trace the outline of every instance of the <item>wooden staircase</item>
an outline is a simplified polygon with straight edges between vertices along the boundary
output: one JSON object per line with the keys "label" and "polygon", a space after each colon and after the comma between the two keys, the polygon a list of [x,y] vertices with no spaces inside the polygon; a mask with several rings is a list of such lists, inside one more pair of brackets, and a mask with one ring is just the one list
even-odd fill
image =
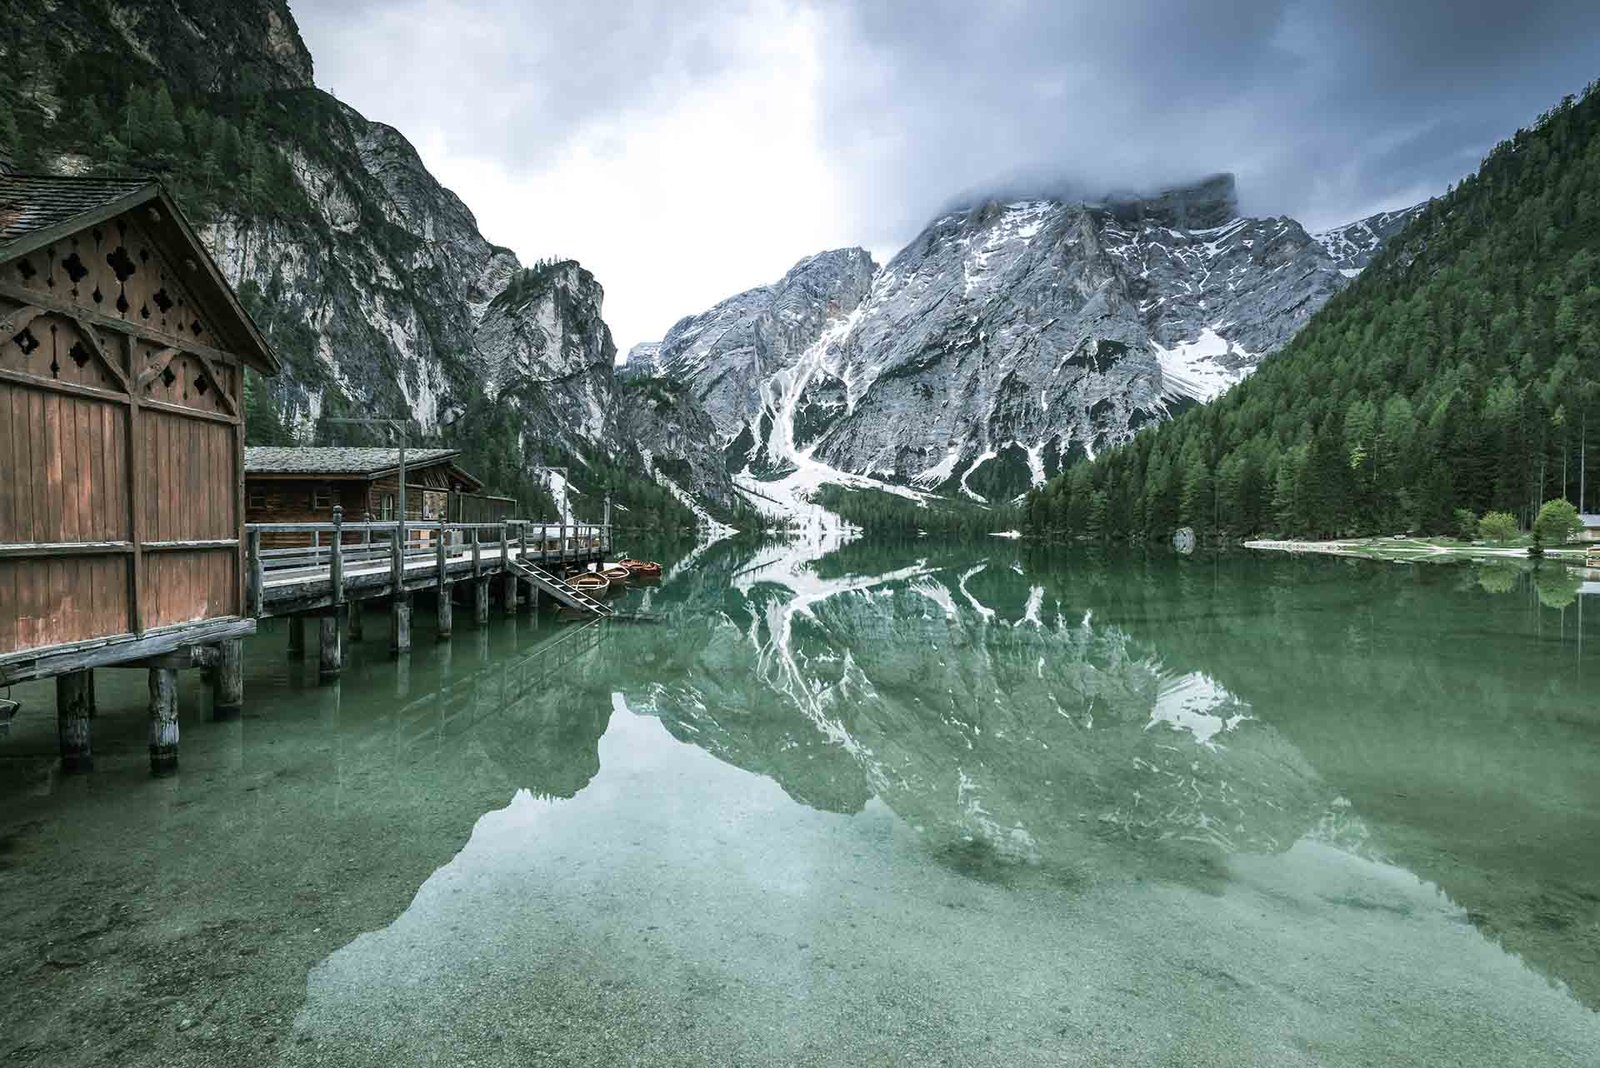
{"label": "wooden staircase", "polygon": [[512,557],[506,563],[511,571],[533,583],[538,589],[552,597],[566,607],[601,618],[610,617],[614,612],[607,604],[585,594],[554,574],[538,566]]}

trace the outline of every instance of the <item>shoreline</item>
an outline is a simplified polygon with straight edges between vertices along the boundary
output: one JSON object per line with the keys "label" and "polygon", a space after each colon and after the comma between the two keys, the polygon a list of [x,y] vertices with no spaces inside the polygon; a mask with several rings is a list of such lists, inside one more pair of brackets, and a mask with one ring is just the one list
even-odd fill
{"label": "shoreline", "polygon": [[[1257,539],[1241,543],[1244,548],[1262,551],[1326,555],[1403,562],[1421,560],[1447,561],[1454,560],[1516,560],[1531,561],[1527,546],[1495,546],[1473,543],[1444,544],[1442,539],[1410,538],[1398,539],[1381,537],[1321,540]],[[1564,547],[1545,550],[1544,559],[1581,565],[1585,562],[1585,548]]]}

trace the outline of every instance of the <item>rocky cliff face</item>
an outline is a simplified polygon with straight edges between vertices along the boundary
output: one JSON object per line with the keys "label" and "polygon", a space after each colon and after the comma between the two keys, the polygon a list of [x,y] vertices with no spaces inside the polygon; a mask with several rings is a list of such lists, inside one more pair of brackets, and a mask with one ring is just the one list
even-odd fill
{"label": "rocky cliff face", "polygon": [[[525,270],[511,251],[488,242],[465,204],[433,178],[401,132],[366,118],[312,85],[312,62],[283,0],[252,0],[222,7],[186,0],[175,5],[140,1],[116,5],[64,4],[49,17],[22,15],[25,33],[50,55],[39,71],[66,72],[41,92],[54,111],[40,116],[44,161],[65,170],[97,167],[96,147],[75,142],[72,114],[100,90],[93,81],[66,82],[70,73],[123,68],[135,84],[166,86],[190,127],[191,111],[222,116],[268,145],[244,161],[261,167],[261,151],[283,156],[291,189],[269,198],[223,195],[194,212],[206,243],[284,359],[286,373],[260,387],[266,401],[251,431],[302,439],[360,436],[359,429],[323,430],[324,417],[350,415],[405,416],[413,420],[417,436],[464,447],[471,462],[494,472],[501,491],[527,490],[504,482],[549,457],[567,461],[580,488],[585,466],[643,475],[649,458],[620,437],[625,399],[613,373],[615,348],[601,313],[603,290],[592,275],[575,263],[542,263]],[[194,172],[197,159],[154,161],[157,172],[182,177]],[[702,492],[713,501],[727,481],[718,458]]]}
{"label": "rocky cliff face", "polygon": [[1291,218],[1241,218],[1231,175],[1154,196],[1090,203],[1044,200],[985,204],[938,218],[880,271],[860,249],[828,253],[802,262],[778,285],[750,291],[676,325],[650,359],[655,371],[688,383],[705,406],[733,463],[770,476],[806,464],[979,499],[1010,497],[1080,457],[1127,440],[1140,425],[1220,394],[1282,345],[1413,213],[1389,213],[1314,237]]}

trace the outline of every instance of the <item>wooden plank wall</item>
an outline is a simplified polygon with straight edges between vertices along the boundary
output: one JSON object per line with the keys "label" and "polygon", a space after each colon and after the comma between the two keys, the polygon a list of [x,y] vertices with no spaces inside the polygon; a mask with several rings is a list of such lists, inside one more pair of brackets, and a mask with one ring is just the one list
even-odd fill
{"label": "wooden plank wall", "polygon": [[[126,408],[102,400],[34,389],[0,380],[0,452],[7,454],[0,482],[0,543],[125,542],[129,537],[126,452]],[[70,642],[128,631],[129,614],[126,553],[67,555],[36,559],[0,559],[0,652]]]}
{"label": "wooden plank wall", "polygon": [[126,408],[106,401],[30,388],[0,380],[0,448],[9,453],[5,478],[0,479],[0,544],[75,541],[124,541],[129,538],[126,455]]}
{"label": "wooden plank wall", "polygon": [[227,424],[198,419],[159,410],[145,410],[140,417],[139,461],[145,474],[144,489],[141,502],[143,536],[150,541],[207,540],[236,538],[233,428]]}
{"label": "wooden plank wall", "polygon": [[[183,622],[242,614],[241,484],[243,374],[236,358],[214,348],[218,337],[180,278],[189,262],[181,252],[172,260],[132,213],[0,266],[0,319],[10,324],[0,337],[0,654],[127,634]],[[162,546],[161,542],[221,542],[215,546]]]}
{"label": "wooden plank wall", "polygon": [[237,555],[232,548],[150,552],[144,553],[143,607],[146,629],[192,621],[240,614],[237,606],[238,586]]}

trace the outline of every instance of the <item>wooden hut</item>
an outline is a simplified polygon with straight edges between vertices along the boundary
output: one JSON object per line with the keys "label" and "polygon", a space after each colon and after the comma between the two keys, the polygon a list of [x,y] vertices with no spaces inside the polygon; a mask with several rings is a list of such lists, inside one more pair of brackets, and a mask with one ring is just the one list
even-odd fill
{"label": "wooden hut", "polygon": [[[330,522],[334,506],[340,506],[346,521],[386,521],[398,519],[400,454],[397,448],[291,447],[248,447],[245,460],[246,512],[249,523]],[[508,498],[482,495],[482,482],[458,465],[459,450],[439,448],[406,450],[406,518],[417,521],[494,522],[511,517],[516,503]]]}
{"label": "wooden hut", "polygon": [[[193,231],[157,182],[0,173],[0,683],[72,673],[87,688],[86,669],[171,655],[187,647],[236,639],[255,627],[245,616],[243,550],[244,369],[275,373],[278,362]],[[158,687],[172,680],[152,675],[152,709]]]}

